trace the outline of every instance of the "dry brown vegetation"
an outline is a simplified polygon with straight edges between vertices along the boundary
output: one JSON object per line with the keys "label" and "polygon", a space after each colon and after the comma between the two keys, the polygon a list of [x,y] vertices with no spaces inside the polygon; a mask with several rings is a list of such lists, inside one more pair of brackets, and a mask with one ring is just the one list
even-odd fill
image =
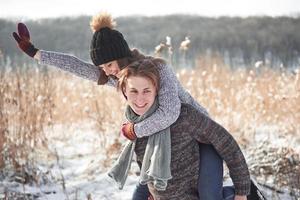
{"label": "dry brown vegetation", "polygon": [[207,108],[212,117],[226,127],[229,131],[237,136],[246,136],[250,139],[254,136],[260,127],[269,126],[276,126],[276,131],[283,135],[288,134],[292,134],[296,136],[300,134],[300,88],[299,71],[292,73],[285,70],[273,70],[269,68],[249,68],[251,69],[240,68],[232,71],[228,66],[224,66],[221,60],[215,59],[200,58],[198,62],[196,70],[183,70],[177,74],[183,84],[199,102]]}
{"label": "dry brown vegetation", "polygon": [[0,157],[0,164],[1,168],[13,165],[14,168],[18,170],[24,165],[34,160],[30,157],[30,153],[38,146],[46,146],[46,139],[43,134],[43,126],[52,122],[53,90],[53,83],[51,80],[50,75],[40,73],[39,71],[28,71],[27,73],[23,73],[18,71],[19,72],[1,72],[0,75],[0,142],[0,148],[1,152]]}
{"label": "dry brown vegetation", "polygon": [[[31,156],[36,147],[47,147],[47,143],[43,128],[52,124],[80,123],[87,120],[96,123],[102,141],[100,145],[108,147],[107,130],[118,130],[123,118],[123,112],[125,104],[123,97],[114,90],[108,87],[99,86],[95,83],[75,77],[58,70],[52,70],[47,73],[43,73],[36,69],[25,73],[19,72],[0,72],[0,151],[0,168],[11,166],[18,169],[34,160]],[[276,133],[282,136],[292,135],[299,139],[300,131],[300,89],[299,72],[289,72],[285,70],[273,70],[269,68],[253,68],[232,70],[216,58],[199,58],[195,70],[178,70],[177,75],[185,87],[209,112],[212,117],[230,131],[245,148],[252,142],[260,127],[276,127]]]}
{"label": "dry brown vegetation", "polygon": [[47,149],[47,139],[43,131],[44,127],[54,124],[61,124],[80,123],[86,119],[96,123],[101,139],[101,145],[106,147],[108,138],[104,134],[109,129],[119,126],[123,116],[121,111],[124,104],[121,97],[113,89],[105,87],[99,87],[95,84],[69,75],[59,71],[43,73],[37,69],[24,72],[16,71],[0,72],[0,152],[0,169],[12,166],[16,171],[20,171],[26,164],[32,165],[35,160],[33,156],[36,149],[42,147]]}

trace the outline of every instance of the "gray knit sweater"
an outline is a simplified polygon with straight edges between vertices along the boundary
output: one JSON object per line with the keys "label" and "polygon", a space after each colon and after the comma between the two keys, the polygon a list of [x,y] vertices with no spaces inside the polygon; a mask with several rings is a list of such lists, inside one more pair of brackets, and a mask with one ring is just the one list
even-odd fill
{"label": "gray knit sweater", "polygon": [[[250,177],[248,168],[244,157],[236,141],[224,128],[190,105],[186,104],[182,104],[179,119],[170,127],[171,137],[171,173],[173,178],[168,181],[168,185],[165,191],[158,191],[154,189],[153,185],[149,184],[149,189],[156,200],[197,200],[199,199],[198,195],[197,182],[199,174],[199,163],[201,160],[199,153],[199,142],[202,143],[212,144],[218,153],[226,163],[229,169],[230,175],[234,183],[236,195],[246,195],[250,193]],[[142,138],[138,138],[136,142],[135,152],[137,156],[137,161],[140,165],[143,159],[148,137],[144,137]]]}
{"label": "gray knit sweater", "polygon": [[[159,67],[160,78],[161,84],[160,89],[158,95],[159,107],[155,113],[150,117],[143,121],[139,123],[135,124],[134,129],[137,137],[142,137],[151,135],[160,131],[168,127],[176,121],[180,113],[181,103],[187,103],[195,107],[195,108],[203,113],[207,114],[207,111],[193,99],[191,95],[184,89],[177,78],[175,72],[168,66],[164,65]],[[52,65],[57,67],[65,71],[71,72],[77,76],[93,81],[98,82],[99,77],[100,73],[99,67],[81,60],[74,56],[66,54],[41,50],[41,57],[40,62],[41,64]],[[107,85],[111,86],[116,87],[117,81],[111,78],[110,77]]]}

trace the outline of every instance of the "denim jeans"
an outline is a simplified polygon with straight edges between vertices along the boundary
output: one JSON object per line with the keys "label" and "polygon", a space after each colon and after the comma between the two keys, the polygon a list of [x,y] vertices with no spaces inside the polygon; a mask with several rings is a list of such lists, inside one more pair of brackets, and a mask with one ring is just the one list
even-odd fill
{"label": "denim jeans", "polygon": [[132,200],[147,200],[150,195],[150,193],[148,189],[148,186],[147,185],[143,185],[139,183],[136,186],[136,187],[133,194]]}
{"label": "denim jeans", "polygon": [[235,195],[234,188],[229,186],[227,187],[223,187],[223,159],[219,155],[212,145],[205,144],[199,143],[200,153],[200,160],[199,173],[198,186],[199,200],[233,200]]}
{"label": "denim jeans", "polygon": [[[199,172],[198,185],[199,200],[234,200],[234,187],[223,187],[223,161],[216,151],[212,145],[204,144],[199,142],[200,158]],[[147,185],[142,185],[138,183],[133,194],[132,200],[146,200],[150,194]]]}

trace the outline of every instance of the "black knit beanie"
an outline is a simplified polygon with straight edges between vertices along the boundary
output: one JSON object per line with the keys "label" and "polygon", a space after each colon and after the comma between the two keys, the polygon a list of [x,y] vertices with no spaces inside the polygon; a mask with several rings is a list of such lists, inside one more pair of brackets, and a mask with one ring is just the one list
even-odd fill
{"label": "black knit beanie", "polygon": [[105,27],[104,27],[94,33],[91,43],[90,48],[90,55],[94,65],[98,66],[105,63],[122,58],[131,56],[131,52],[127,43],[123,36],[119,31]]}

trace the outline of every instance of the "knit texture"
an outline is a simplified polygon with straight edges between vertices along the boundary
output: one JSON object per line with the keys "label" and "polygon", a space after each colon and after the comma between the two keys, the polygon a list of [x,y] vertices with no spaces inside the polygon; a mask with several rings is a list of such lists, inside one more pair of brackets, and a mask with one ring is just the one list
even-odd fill
{"label": "knit texture", "polygon": [[[158,190],[166,190],[168,180],[172,178],[170,169],[171,155],[170,128],[168,128],[150,136],[149,137],[145,151],[142,164],[140,178],[140,183],[142,184],[153,183],[154,188]],[[128,142],[123,149],[118,159],[114,164],[111,170],[109,170],[108,175],[115,180],[119,187],[119,189],[122,189],[124,185],[132,162],[133,154],[135,148],[136,140],[132,141],[128,141]],[[133,110],[127,105],[126,112],[126,117],[130,122],[135,123],[143,120],[152,114],[158,107],[158,103],[157,98],[153,104],[150,108],[144,115],[140,116],[135,114]]]}
{"label": "knit texture", "polygon": [[105,27],[106,28],[102,28],[94,33],[91,41],[90,50],[90,56],[94,64],[94,65],[98,66],[105,63],[122,58],[131,56],[131,50],[130,50],[126,41],[123,36],[119,31]]}
{"label": "knit texture", "polygon": [[[212,144],[219,154],[225,161],[229,169],[235,188],[236,194],[243,195],[249,194],[250,190],[250,177],[247,165],[243,155],[238,145],[232,136],[221,126],[202,113],[198,111],[190,105],[186,104],[182,104],[179,119],[170,127],[171,135],[171,173],[173,177],[168,183],[167,189],[164,191],[157,191],[151,183],[148,186],[155,199],[160,200],[198,200],[198,195],[197,184],[199,173],[199,165],[200,159],[198,142]],[[135,151],[137,155],[137,160],[140,164],[143,158],[148,137],[138,138],[136,144]]]}
{"label": "knit texture", "polygon": [[[155,133],[168,127],[176,121],[180,113],[181,103],[187,103],[191,105],[201,112],[208,115],[204,107],[197,102],[192,97],[182,86],[176,76],[171,67],[164,65],[159,66],[160,82],[160,89],[158,93],[159,107],[155,113],[148,118],[139,123],[135,124],[134,130],[138,138],[151,135]],[[80,77],[97,82],[99,78],[100,74],[99,67],[93,65],[89,63],[85,62],[81,60],[76,57],[66,54],[41,50],[41,58],[40,63],[55,66],[63,70],[74,74]],[[108,81],[106,85],[108,85],[116,87],[117,81],[109,77]]]}
{"label": "knit texture", "polygon": [[[171,142],[172,146],[177,146],[176,150],[172,148],[171,157],[172,155],[171,164],[176,161],[179,163],[177,167],[171,171],[173,178],[168,183],[168,187],[173,187],[174,182],[180,175],[177,171],[174,175],[173,171],[182,169],[184,174],[186,170],[193,171],[191,175],[187,183],[183,183],[182,187],[184,191],[188,191],[193,197],[196,190],[198,173],[198,163],[186,166],[187,162],[193,163],[199,161],[199,150],[196,146],[197,142],[194,140],[183,142],[181,141],[182,137],[190,137],[191,134],[186,132],[192,128],[195,133],[193,137],[200,141],[205,141],[214,145],[222,157],[230,165],[231,169],[235,167],[234,160],[244,159],[240,152],[231,157],[226,152],[235,149],[239,149],[235,142],[230,144],[230,146],[222,146],[227,137],[229,141],[233,140],[226,130],[221,129],[217,131],[229,136],[223,137],[222,134],[210,134],[214,131],[200,132],[204,130],[212,130],[219,126],[215,122],[209,123],[211,120],[207,117],[207,113],[205,109],[195,101],[192,97],[181,85],[172,69],[167,66],[159,66],[161,86],[158,96],[160,107],[152,116],[135,125],[135,132],[138,137],[149,136],[171,125]],[[60,53],[40,50],[41,55],[40,64],[52,65],[69,72],[77,76],[93,81],[98,82],[100,72],[98,67],[83,61],[71,55]],[[246,194],[250,188],[248,178],[250,172],[241,169],[246,169],[247,165],[245,163],[237,174],[233,172],[231,173],[238,194]],[[184,150],[182,155],[186,154],[189,160],[172,156],[179,152],[181,147]],[[179,121],[185,121],[178,130],[174,123],[180,115]],[[109,78],[107,85],[116,87],[116,80]],[[180,114],[181,102],[190,104],[193,107],[185,105]],[[189,120],[197,122],[198,126],[192,125]],[[137,142],[145,142],[146,138],[140,138]],[[188,110],[193,111],[191,115],[187,114]],[[143,145],[138,145],[138,149],[143,148]],[[177,195],[184,195],[183,192]],[[210,138],[213,142],[208,142]],[[236,146],[233,149],[231,145]],[[180,147],[177,143],[181,143]],[[176,196],[177,193],[171,196]],[[189,187],[184,189],[187,185]]]}

